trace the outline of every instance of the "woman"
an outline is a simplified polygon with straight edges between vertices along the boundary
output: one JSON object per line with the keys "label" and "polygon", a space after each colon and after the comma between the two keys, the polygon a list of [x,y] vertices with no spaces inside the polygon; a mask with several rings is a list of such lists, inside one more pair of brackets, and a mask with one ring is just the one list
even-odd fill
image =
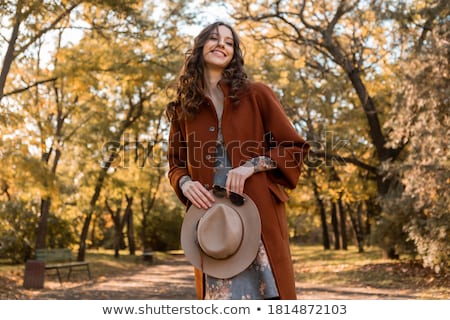
{"label": "woman", "polygon": [[290,251],[285,206],[288,197],[283,187],[295,189],[300,173],[303,159],[309,146],[297,133],[286,116],[274,92],[266,85],[249,81],[243,67],[244,63],[239,39],[232,27],[221,21],[208,26],[195,38],[193,48],[188,53],[178,81],[176,99],[167,105],[167,113],[171,123],[168,154],[170,182],[180,200],[188,207],[192,205],[206,210],[214,204],[214,197],[210,191],[213,185],[223,186],[229,193],[246,194],[256,203],[261,219],[261,241],[257,257],[247,270],[230,279],[218,279],[204,274],[195,268],[197,296],[201,299],[296,299],[295,283]]}

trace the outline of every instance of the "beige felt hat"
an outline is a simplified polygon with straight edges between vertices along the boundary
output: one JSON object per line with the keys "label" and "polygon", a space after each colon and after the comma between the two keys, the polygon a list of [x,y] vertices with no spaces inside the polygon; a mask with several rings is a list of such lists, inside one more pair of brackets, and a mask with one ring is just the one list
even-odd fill
{"label": "beige felt hat", "polygon": [[246,269],[256,257],[261,237],[261,223],[258,209],[252,200],[244,194],[245,202],[240,206],[235,205],[227,198],[222,198],[215,196],[215,201],[212,207],[206,210],[197,208],[193,204],[186,213],[181,230],[181,245],[187,258],[191,264],[203,272],[211,276],[222,279],[231,278]]}

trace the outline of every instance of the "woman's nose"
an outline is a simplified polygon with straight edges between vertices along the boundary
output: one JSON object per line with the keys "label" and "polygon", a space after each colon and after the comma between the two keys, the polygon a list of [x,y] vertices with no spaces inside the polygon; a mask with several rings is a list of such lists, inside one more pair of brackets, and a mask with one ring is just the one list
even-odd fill
{"label": "woman's nose", "polygon": [[224,38],[223,40],[222,38],[218,40],[218,46],[225,47],[225,43]]}

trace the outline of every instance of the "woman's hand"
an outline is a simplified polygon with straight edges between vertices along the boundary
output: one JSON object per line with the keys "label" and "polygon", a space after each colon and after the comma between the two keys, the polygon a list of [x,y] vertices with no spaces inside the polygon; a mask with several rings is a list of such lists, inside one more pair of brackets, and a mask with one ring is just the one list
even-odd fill
{"label": "woman's hand", "polygon": [[182,192],[187,199],[194,205],[198,208],[205,209],[210,208],[215,200],[213,195],[198,181],[186,181],[181,188]]}
{"label": "woman's hand", "polygon": [[225,187],[228,192],[234,192],[239,194],[243,194],[245,182],[255,171],[255,167],[247,165],[243,165],[230,170],[227,175],[227,178]]}

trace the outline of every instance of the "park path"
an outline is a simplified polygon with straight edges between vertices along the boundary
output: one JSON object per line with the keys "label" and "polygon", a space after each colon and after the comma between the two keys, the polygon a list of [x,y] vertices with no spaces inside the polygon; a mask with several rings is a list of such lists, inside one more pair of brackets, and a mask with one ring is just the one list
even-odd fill
{"label": "park path", "polygon": [[150,264],[137,270],[122,272],[118,275],[110,274],[92,281],[65,282],[61,285],[56,281],[46,281],[44,289],[36,290],[28,290],[31,299],[63,299],[70,300],[74,299],[97,300],[186,300],[195,299],[193,269],[181,255],[160,263]]}
{"label": "park path", "polygon": [[[156,300],[191,300],[196,299],[193,285],[194,281],[192,266],[187,262],[183,256],[176,256],[168,261],[148,265],[136,271],[130,271],[116,275],[110,275],[91,281],[66,282],[61,285],[56,281],[50,280],[45,282],[45,289],[35,290],[26,290],[24,298],[40,300]],[[372,300],[385,299],[393,300],[400,299],[418,299],[421,293],[408,290],[379,289],[367,287],[340,287],[303,283],[297,283],[297,298],[303,300],[363,300],[368,299]]]}

